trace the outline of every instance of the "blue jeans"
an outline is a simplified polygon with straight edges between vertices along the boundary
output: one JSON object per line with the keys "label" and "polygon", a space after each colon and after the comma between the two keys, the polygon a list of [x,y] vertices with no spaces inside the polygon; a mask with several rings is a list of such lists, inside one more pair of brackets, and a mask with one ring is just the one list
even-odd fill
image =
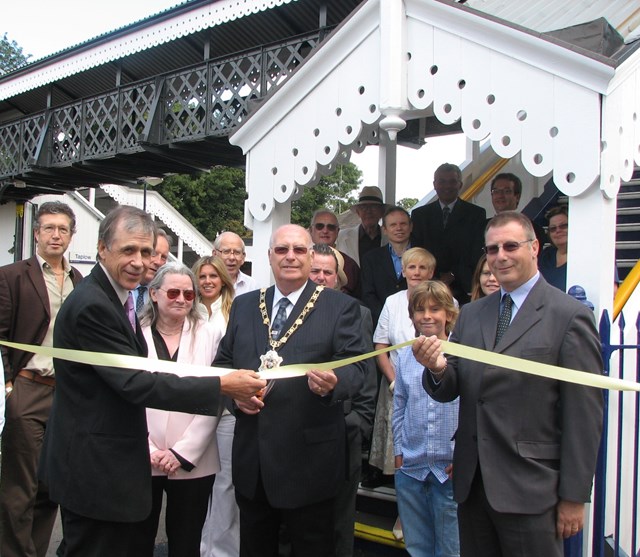
{"label": "blue jeans", "polygon": [[430,473],[424,481],[417,480],[398,470],[395,474],[395,484],[397,501],[406,547],[411,557],[458,557],[460,553],[457,514],[457,505],[453,499],[452,481],[448,480],[442,485],[434,475]]}

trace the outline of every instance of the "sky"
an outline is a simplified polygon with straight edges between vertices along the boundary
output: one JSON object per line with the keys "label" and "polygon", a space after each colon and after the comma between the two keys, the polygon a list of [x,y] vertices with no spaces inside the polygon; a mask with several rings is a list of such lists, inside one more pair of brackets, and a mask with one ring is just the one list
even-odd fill
{"label": "sky", "polygon": [[[21,0],[16,2],[6,2],[0,20],[0,36],[6,32],[9,40],[13,40],[23,48],[24,54],[32,54],[31,62],[145,18],[181,3],[179,0],[73,0]],[[421,199],[431,188],[433,172],[441,163],[448,162],[459,164],[463,162],[465,155],[465,142],[462,134],[428,140],[426,145],[418,150],[404,147],[398,147],[396,199],[411,197]],[[350,160],[363,171],[363,186],[378,185],[378,147],[370,146],[361,154],[353,154]]]}

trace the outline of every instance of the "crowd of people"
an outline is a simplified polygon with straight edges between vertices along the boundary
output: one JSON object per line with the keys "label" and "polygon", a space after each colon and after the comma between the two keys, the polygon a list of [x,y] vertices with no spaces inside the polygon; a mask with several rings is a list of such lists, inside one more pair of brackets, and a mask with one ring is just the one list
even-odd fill
{"label": "crowd of people", "polygon": [[[0,269],[0,340],[174,362],[166,373],[120,367],[114,360],[98,365],[51,358],[2,347],[7,405],[0,485],[0,553],[5,557],[45,557],[58,507],[64,531],[63,556],[152,556],[164,497],[170,557],[316,557],[352,557],[357,487],[395,483],[399,515],[394,531],[412,556],[561,556],[563,540],[582,530],[601,430],[602,398],[598,390],[444,355],[440,342],[444,340],[531,360],[600,374],[602,364],[593,316],[586,307],[562,292],[566,286],[567,208],[553,209],[549,216],[550,246],[541,255],[546,233],[516,210],[523,186],[514,174],[498,174],[490,186],[496,217],[459,198],[463,179],[459,167],[446,163],[436,170],[433,183],[437,200],[412,212],[385,203],[379,187],[364,187],[352,209],[361,218],[359,226],[341,231],[336,214],[323,208],[315,212],[307,228],[289,224],[274,230],[267,254],[275,285],[259,285],[242,270],[247,253],[239,235],[227,231],[216,237],[212,254],[198,260],[191,269],[169,260],[172,239],[142,210],[124,206],[115,209],[100,223],[97,264],[84,280],[64,257],[76,227],[74,212],[60,201],[41,204],[34,222],[35,256]],[[327,369],[318,364],[336,362],[413,340],[412,346]],[[279,367],[300,364],[304,371],[289,378],[269,378]],[[179,365],[200,364],[198,371]]]}

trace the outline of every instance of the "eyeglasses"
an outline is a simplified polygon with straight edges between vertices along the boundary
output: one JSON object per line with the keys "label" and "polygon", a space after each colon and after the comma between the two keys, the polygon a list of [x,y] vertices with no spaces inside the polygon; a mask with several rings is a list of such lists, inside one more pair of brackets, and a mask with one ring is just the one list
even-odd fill
{"label": "eyeglasses", "polygon": [[40,226],[40,230],[46,234],[53,234],[57,231],[62,236],[68,236],[71,232],[69,228],[64,226],[48,225]]}
{"label": "eyeglasses", "polygon": [[548,232],[551,233],[558,231],[564,231],[568,230],[568,223],[561,223],[563,224],[553,225],[548,227]]}
{"label": "eyeglasses", "polygon": [[491,189],[491,194],[494,195],[505,195],[505,196],[514,194],[514,190],[508,189],[499,189],[495,188],[497,189]]}
{"label": "eyeglasses", "polygon": [[289,251],[293,251],[294,255],[303,255],[308,254],[309,248],[302,246],[275,246],[271,248],[274,253],[278,255],[285,255],[289,253]]}
{"label": "eyeglasses", "polygon": [[497,244],[487,245],[483,247],[483,251],[484,251],[486,255],[497,255],[501,247],[505,252],[514,252],[518,250],[522,245],[534,241],[534,239],[530,239],[519,242],[513,241],[509,241],[502,244]]}
{"label": "eyeglasses", "polygon": [[315,229],[319,231],[324,229],[325,228],[332,232],[334,232],[338,229],[338,225],[329,223],[322,223],[318,222],[313,225]]}
{"label": "eyeglasses", "polygon": [[159,288],[159,290],[166,292],[167,298],[170,300],[174,300],[178,298],[182,292],[185,301],[193,301],[195,298],[195,294],[194,290],[189,289],[185,290],[181,290],[176,288],[167,289]]}
{"label": "eyeglasses", "polygon": [[221,250],[216,250],[224,256],[235,255],[233,256],[239,257],[243,255],[244,251],[236,249],[223,249]]}

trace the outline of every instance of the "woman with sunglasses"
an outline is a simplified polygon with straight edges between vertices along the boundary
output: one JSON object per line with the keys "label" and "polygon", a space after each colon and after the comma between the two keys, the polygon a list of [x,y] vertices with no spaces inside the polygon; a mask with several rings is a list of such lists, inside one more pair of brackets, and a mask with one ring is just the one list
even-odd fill
{"label": "woman with sunglasses", "polygon": [[566,291],[567,269],[568,227],[568,211],[566,206],[557,206],[550,209],[546,215],[548,222],[548,234],[551,245],[543,250],[539,260],[539,271],[547,282],[563,291]]}
{"label": "woman with sunglasses", "polygon": [[[152,482],[152,512],[142,524],[135,554],[144,557],[152,557],[164,491],[167,495],[166,528],[169,557],[199,557],[201,532],[208,508],[208,500],[216,473],[220,468],[216,436],[217,417],[212,417],[165,411],[149,408],[147,414]],[[149,300],[140,317],[142,330],[148,346],[148,357],[186,364],[210,365],[215,356],[218,344],[224,333],[223,329],[203,320],[196,307],[196,281],[192,272],[181,263],[170,263],[160,268],[149,285]]]}

